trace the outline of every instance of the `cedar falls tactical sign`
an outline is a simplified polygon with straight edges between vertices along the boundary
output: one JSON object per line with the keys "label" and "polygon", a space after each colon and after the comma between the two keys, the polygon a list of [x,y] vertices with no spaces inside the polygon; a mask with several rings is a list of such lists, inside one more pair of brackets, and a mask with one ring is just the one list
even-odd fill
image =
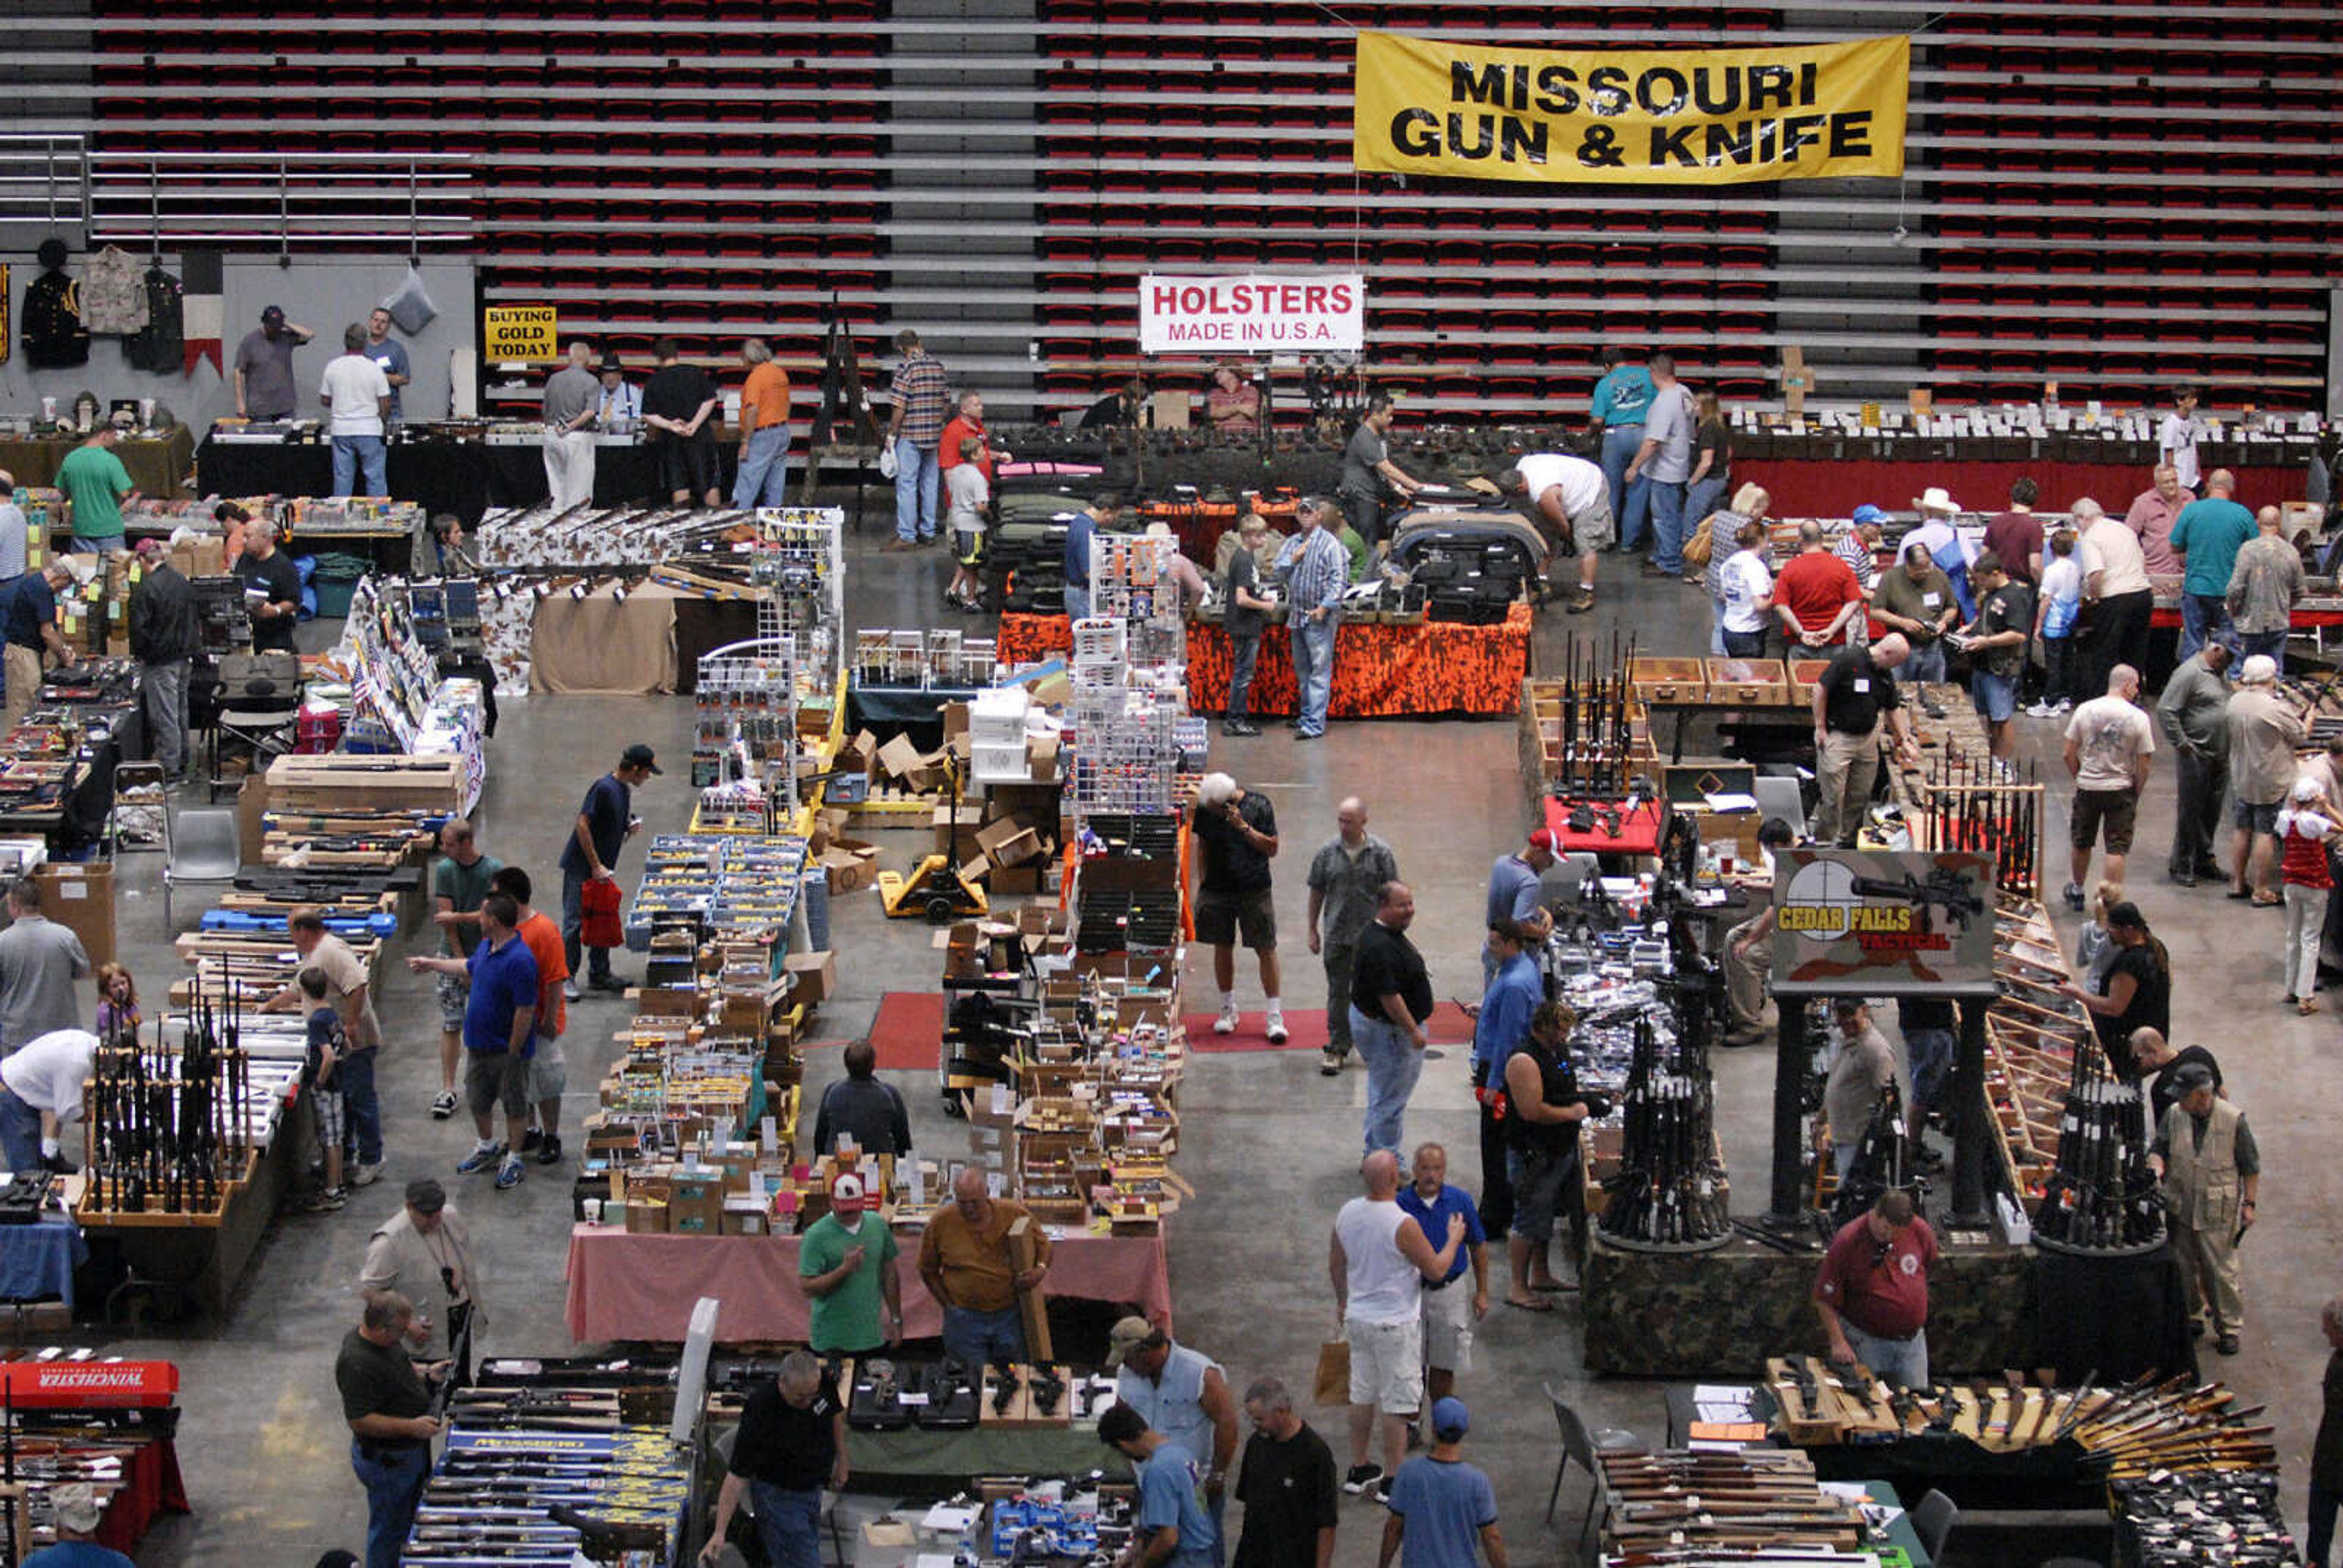
{"label": "cedar falls tactical sign", "polygon": [[1363,32],[1356,46],[1353,163],[1364,172],[1537,182],[1717,185],[1800,177],[1890,176],[1903,173],[1910,45],[1901,35],[1844,45],[1723,50],[1561,52],[1488,47]]}
{"label": "cedar falls tactical sign", "polygon": [[1994,994],[1995,895],[1987,857],[1974,854],[1865,851],[1804,848],[1776,856],[1772,976],[1777,996],[1848,995],[1867,996]]}

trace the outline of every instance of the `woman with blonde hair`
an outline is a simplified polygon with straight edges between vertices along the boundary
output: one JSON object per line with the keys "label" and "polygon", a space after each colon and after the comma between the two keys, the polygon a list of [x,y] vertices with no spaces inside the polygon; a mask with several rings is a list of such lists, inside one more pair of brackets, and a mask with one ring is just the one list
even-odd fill
{"label": "woman with blonde hair", "polygon": [[[1686,517],[1694,519],[1694,533],[1705,527],[1709,558],[1702,574],[1702,583],[1713,602],[1711,653],[1717,657],[1728,657],[1725,623],[1728,609],[1727,569],[1743,549],[1755,548],[1754,563],[1765,572],[1765,592],[1770,596],[1772,577],[1765,548],[1765,518],[1772,502],[1768,490],[1751,482],[1735,491],[1729,508],[1704,515],[1686,510]],[[1759,529],[1755,547],[1743,547],[1740,538],[1743,530],[1753,524]]]}

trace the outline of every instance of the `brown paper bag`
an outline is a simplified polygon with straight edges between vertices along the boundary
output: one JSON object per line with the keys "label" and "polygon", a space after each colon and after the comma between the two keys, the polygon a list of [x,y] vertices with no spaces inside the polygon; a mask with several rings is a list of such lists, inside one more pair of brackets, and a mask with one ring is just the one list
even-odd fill
{"label": "brown paper bag", "polygon": [[1351,1351],[1346,1340],[1338,1339],[1322,1342],[1318,1355],[1313,1392],[1315,1402],[1321,1405],[1347,1405],[1350,1402]]}

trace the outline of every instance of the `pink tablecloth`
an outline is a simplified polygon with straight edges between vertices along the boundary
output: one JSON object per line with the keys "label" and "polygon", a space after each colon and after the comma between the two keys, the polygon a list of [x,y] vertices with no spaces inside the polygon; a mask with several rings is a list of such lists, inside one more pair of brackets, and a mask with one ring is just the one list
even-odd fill
{"label": "pink tablecloth", "polygon": [[[643,1234],[583,1223],[574,1225],[567,1266],[567,1323],[575,1342],[681,1342],[696,1301],[706,1295],[721,1300],[717,1338],[723,1342],[803,1341],[809,1330],[809,1302],[798,1282],[799,1238]],[[1053,1257],[1044,1285],[1045,1295],[1138,1304],[1149,1318],[1169,1325],[1172,1312],[1166,1251],[1161,1233],[1148,1237],[1054,1236]],[[941,1312],[916,1271],[917,1237],[905,1236],[897,1265],[909,1336],[935,1337],[941,1332]]]}

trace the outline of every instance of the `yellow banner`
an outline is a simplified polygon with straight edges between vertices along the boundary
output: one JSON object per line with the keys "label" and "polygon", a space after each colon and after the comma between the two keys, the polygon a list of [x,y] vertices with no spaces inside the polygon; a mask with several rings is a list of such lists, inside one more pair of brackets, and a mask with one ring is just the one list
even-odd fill
{"label": "yellow banner", "polygon": [[1805,177],[1899,175],[1903,172],[1910,47],[1907,36],[1882,37],[1847,45],[1724,50],[1565,52],[1489,47],[1362,32],[1356,50],[1353,166],[1372,172],[1551,183],[1726,184]]}
{"label": "yellow banner", "polygon": [[511,362],[545,362],[559,357],[557,347],[557,308],[552,307],[488,307],[484,309],[482,359],[490,365]]}

